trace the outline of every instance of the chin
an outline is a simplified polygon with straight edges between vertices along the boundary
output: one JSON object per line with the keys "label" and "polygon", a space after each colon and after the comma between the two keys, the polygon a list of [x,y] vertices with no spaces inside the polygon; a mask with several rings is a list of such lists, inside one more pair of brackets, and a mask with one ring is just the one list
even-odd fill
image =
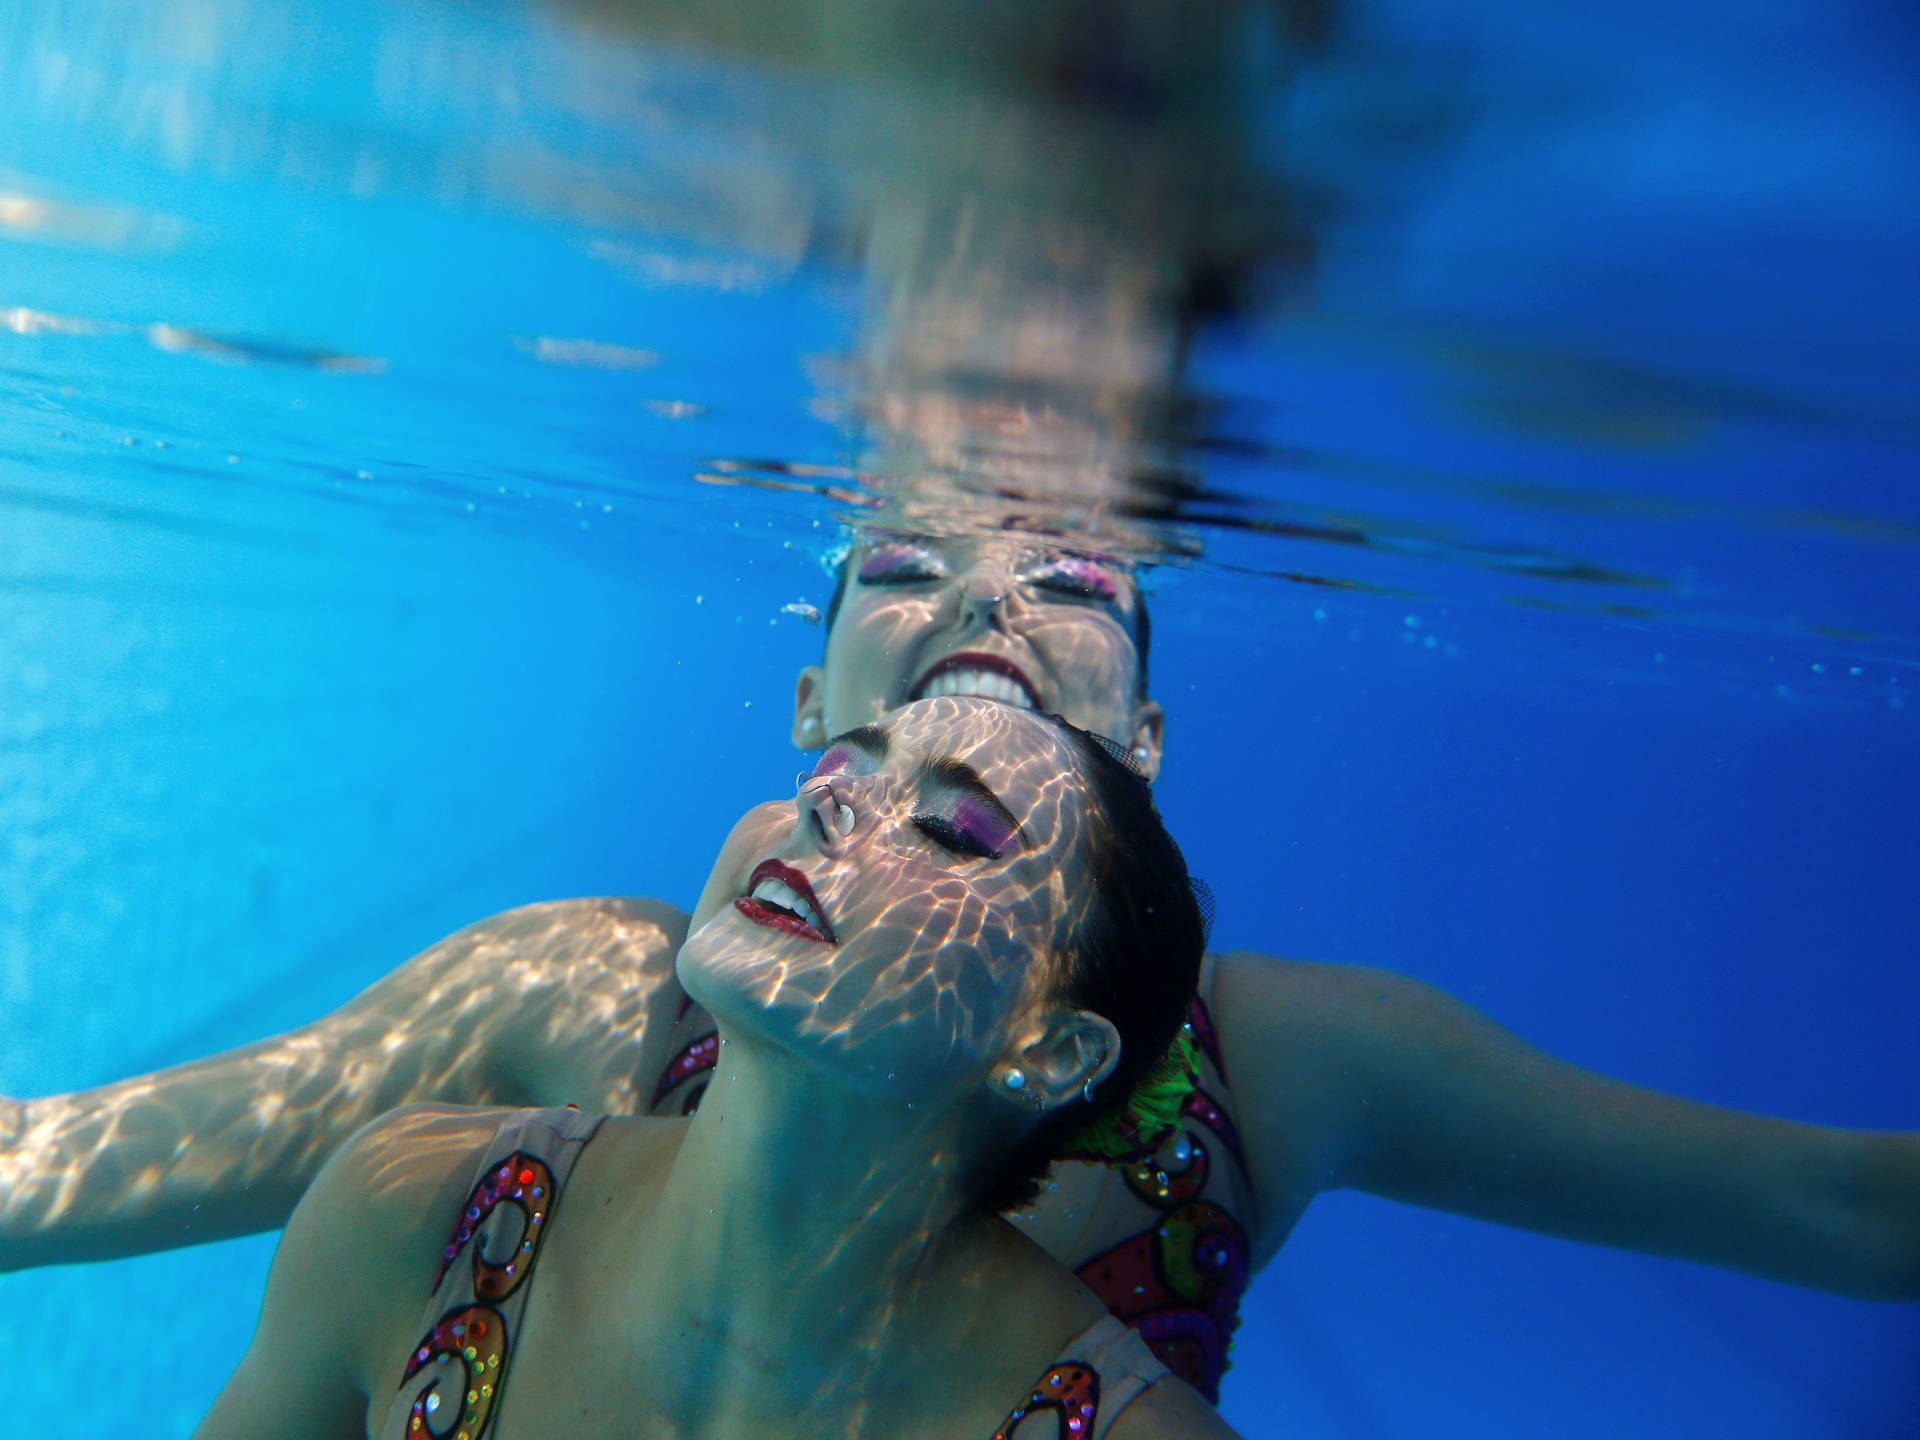
{"label": "chin", "polygon": [[762,940],[758,928],[720,916],[688,938],[676,959],[676,972],[684,990],[732,1034],[758,1038],[851,1088],[896,1103],[932,1105],[978,1085],[999,1052],[997,1028],[963,1012],[951,995],[917,985],[902,992],[873,987],[833,964],[830,952],[818,957]]}
{"label": "chin", "polygon": [[676,976],[687,995],[717,1018],[732,1023],[768,1008],[783,985],[792,977],[793,965],[757,930],[742,934],[748,925],[736,915],[729,902],[690,934],[675,957]]}

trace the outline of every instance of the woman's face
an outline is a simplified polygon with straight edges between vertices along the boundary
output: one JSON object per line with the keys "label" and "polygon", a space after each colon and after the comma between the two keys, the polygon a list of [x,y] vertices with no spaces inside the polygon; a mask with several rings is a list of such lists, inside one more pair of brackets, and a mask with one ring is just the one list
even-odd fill
{"label": "woman's face", "polygon": [[979,1083],[1041,1003],[1052,961],[1091,901],[1082,823],[1090,804],[1068,740],[1055,724],[1015,707],[972,697],[927,700],[834,740],[795,800],[759,807],[736,825],[716,866],[677,964],[685,990],[722,1020],[817,1061],[859,1087],[912,1100]]}
{"label": "woman's face", "polygon": [[1139,593],[1125,570],[1092,558],[1036,545],[1029,536],[996,535],[961,539],[879,538],[864,541],[850,556],[847,584],[822,665],[803,671],[796,698],[796,743],[811,750],[845,729],[869,723],[912,700],[944,695],[974,695],[1064,716],[1076,725],[1146,753],[1135,756],[1149,776],[1157,766],[1161,729],[1161,708],[1139,694]]}

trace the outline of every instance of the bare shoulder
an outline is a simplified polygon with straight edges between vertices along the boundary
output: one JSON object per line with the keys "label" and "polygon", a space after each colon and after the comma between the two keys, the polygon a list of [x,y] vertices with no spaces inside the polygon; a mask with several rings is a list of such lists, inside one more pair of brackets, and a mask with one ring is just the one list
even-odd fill
{"label": "bare shoulder", "polygon": [[1314,1070],[1342,1069],[1361,1054],[1372,1054],[1416,1034],[1429,1038],[1473,1011],[1440,990],[1404,975],[1373,967],[1287,959],[1250,951],[1232,951],[1216,957],[1212,1012],[1231,1069],[1267,1076],[1277,1067],[1303,1080]]}
{"label": "bare shoulder", "polygon": [[387,1232],[390,1237],[406,1233],[408,1218],[434,1210],[431,1201],[462,1192],[484,1148],[515,1110],[501,1107],[476,1107],[421,1101],[389,1111],[363,1127],[330,1159],[302,1206],[335,1204],[357,1207],[365,1218],[402,1226]]}
{"label": "bare shoulder", "polygon": [[1420,1056],[1422,1065],[1481,1048],[1497,1028],[1458,998],[1412,977],[1373,967],[1282,959],[1248,950],[1224,953],[1217,960],[1214,1017],[1232,1066],[1247,1065],[1258,1071],[1284,1065],[1299,1079],[1308,1080],[1313,1072],[1343,1077],[1359,1065],[1369,1071],[1407,1064],[1409,1056]]}
{"label": "bare shoulder", "polygon": [[1315,1194],[1340,1184],[1362,1126],[1371,1088],[1367,1076],[1446,996],[1406,977],[1367,967],[1298,960],[1243,950],[1219,953],[1214,960],[1210,1007],[1255,1188],[1258,1227],[1255,1250],[1262,1264],[1278,1248]]}
{"label": "bare shoulder", "polygon": [[1143,1391],[1116,1419],[1108,1432],[1110,1440],[1238,1440],[1238,1434],[1195,1390],[1177,1378],[1169,1377]]}
{"label": "bare shoulder", "polygon": [[1358,1005],[1385,998],[1386,990],[1418,984],[1393,972],[1363,966],[1294,959],[1248,950],[1217,952],[1214,959],[1213,1008],[1240,1018],[1251,1014],[1266,1022],[1301,1028],[1313,1028],[1331,1011],[1349,1010]]}
{"label": "bare shoulder", "polygon": [[290,1279],[298,1289],[308,1275],[336,1297],[335,1313],[352,1317],[346,1358],[354,1374],[377,1377],[406,1353],[432,1290],[448,1229],[464,1201],[484,1151],[511,1110],[418,1103],[392,1111],[365,1126],[331,1158],[294,1213],[275,1263],[274,1289],[282,1289]]}
{"label": "bare shoulder", "polygon": [[[275,1255],[258,1326],[249,1349],[195,1435],[201,1440],[247,1440],[269,1433],[291,1440],[322,1440],[364,1434],[370,1397],[391,1389],[433,1287],[440,1236],[485,1145],[505,1113],[416,1104],[368,1124],[335,1153],[297,1207]],[[289,1412],[285,1399],[291,1393],[302,1401]]]}

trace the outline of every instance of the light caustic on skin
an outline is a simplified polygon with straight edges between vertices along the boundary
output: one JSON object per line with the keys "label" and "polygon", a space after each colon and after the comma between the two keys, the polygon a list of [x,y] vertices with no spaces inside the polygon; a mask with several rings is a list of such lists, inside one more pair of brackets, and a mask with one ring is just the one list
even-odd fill
{"label": "light caustic on skin", "polygon": [[725,1025],[739,1025],[830,1067],[852,1084],[910,1099],[983,1075],[1004,1047],[1008,1017],[1041,993],[1055,967],[1035,961],[1067,950],[1093,898],[1085,861],[1087,792],[1064,732],[1053,723],[1014,707],[975,698],[947,697],[917,703],[883,724],[850,732],[831,743],[795,801],[758,807],[729,836],[679,962],[681,983]]}
{"label": "light caustic on skin", "polygon": [[[58,1259],[74,1262],[223,1237],[282,1223],[304,1185],[342,1135],[396,1105],[424,1095],[457,1095],[468,1103],[524,1104],[538,1100],[538,1070],[500,1064],[514,1040],[549,1031],[565,1035],[573,1075],[594,1077],[569,1087],[582,1105],[629,1114],[641,1106],[639,1077],[657,1073],[668,1040],[671,950],[685,928],[675,909],[649,900],[571,901],[497,914],[448,938],[369,990],[361,1003],[257,1048],[257,1067],[235,1095],[209,1089],[194,1066],[181,1066],[105,1089],[0,1105],[0,1269],[37,1257],[32,1235],[47,1228],[59,1231]],[[141,1217],[176,1196],[227,1194],[236,1201],[208,1216],[198,1204],[182,1198],[188,1218],[148,1228]],[[404,1064],[368,1063],[371,1057],[404,1056]]]}
{"label": "light caustic on skin", "polygon": [[796,741],[807,748],[916,699],[964,693],[1053,713],[1140,752],[1136,758],[1150,777],[1157,763],[1162,723],[1160,707],[1143,695],[1140,639],[1144,623],[1138,590],[1122,564],[1039,544],[1025,535],[990,534],[939,538],[872,535],[852,553],[824,665],[806,668],[799,681]]}

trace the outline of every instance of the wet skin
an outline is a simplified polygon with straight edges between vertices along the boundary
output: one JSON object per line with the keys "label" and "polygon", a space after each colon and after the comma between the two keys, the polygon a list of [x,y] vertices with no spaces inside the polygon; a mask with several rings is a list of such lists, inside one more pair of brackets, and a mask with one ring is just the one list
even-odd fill
{"label": "wet skin", "polygon": [[801,788],[798,804],[763,807],[734,828],[707,889],[733,895],[730,904],[705,903],[677,962],[680,982],[719,1022],[780,1033],[782,1041],[866,1091],[909,1099],[976,1072],[995,1045],[994,1027],[1017,998],[1038,993],[1049,967],[1034,960],[1060,952],[1090,899],[1073,888],[1086,790],[1059,727],[1033,714],[980,698],[931,699],[834,740]]}
{"label": "wet skin", "polygon": [[1158,771],[1163,723],[1161,707],[1142,693],[1138,635],[1142,600],[1125,567],[1099,557],[1046,547],[1023,535],[944,539],[877,537],[859,543],[848,559],[848,577],[822,665],[806,667],[797,685],[794,740],[803,749],[818,748],[826,739],[930,693],[973,693],[1060,714],[1076,725],[1131,748],[1149,779]]}
{"label": "wet skin", "polygon": [[[1094,802],[1057,725],[992,701],[941,697],[831,746],[796,799],[757,808],[732,831],[678,960],[683,983],[718,1017],[723,1050],[708,1099],[691,1120],[610,1120],[567,1183],[518,1335],[501,1417],[506,1434],[564,1412],[575,1440],[729,1434],[985,1436],[1069,1342],[1104,1312],[1098,1298],[977,1203],[987,1180],[1035,1123],[1104,1074],[1118,1052],[1113,1027],[1056,999],[1048,980],[1093,899],[1083,820]],[[280,1249],[256,1341],[199,1434],[210,1440],[274,1433],[296,1440],[385,1430],[395,1376],[418,1339],[420,1285],[501,1111],[399,1111],[359,1134],[303,1199]],[[1191,1389],[1169,1379],[1120,1412],[1113,1440],[1230,1440],[1230,1432]],[[1016,1095],[1003,1080],[1016,1063],[1031,1079]]]}
{"label": "wet skin", "polygon": [[[1554,1060],[1445,994],[1390,972],[1238,952],[1217,957],[1210,999],[1232,1083],[1253,1201],[1243,1216],[1257,1266],[1277,1250],[1315,1195],[1342,1186],[1557,1235],[1672,1255],[1862,1297],[1920,1299],[1920,1138],[1803,1125],[1733,1112],[1639,1089]],[[687,917],[658,902],[595,899],[530,907],[482,922],[428,950],[330,1017],[245,1050],[74,1095],[0,1106],[0,1265],[13,1267],[139,1252],[280,1225],[327,1156],[368,1119],[409,1100],[580,1105],[626,1114],[645,1109],[668,1057],[684,993],[670,972]],[[979,654],[1018,668],[1023,698],[1133,747],[1149,775],[1160,761],[1161,713],[1139,692],[1131,581],[1118,573],[1109,595],[1076,565],[1077,592],[1046,567],[1057,557],[1024,535],[929,542],[867,564],[890,537],[862,545],[822,665],[804,670],[796,687],[795,742],[808,749],[916,694],[945,660]],[[1079,1234],[1042,1204],[1032,1234],[1070,1264],[1086,1260]],[[1005,680],[1002,668],[963,668],[946,674]]]}

